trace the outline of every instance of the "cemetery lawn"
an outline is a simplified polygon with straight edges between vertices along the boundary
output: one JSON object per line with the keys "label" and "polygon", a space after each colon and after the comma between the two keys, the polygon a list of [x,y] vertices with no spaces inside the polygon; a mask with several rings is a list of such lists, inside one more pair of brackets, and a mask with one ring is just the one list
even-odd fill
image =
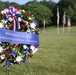
{"label": "cemetery lawn", "polygon": [[[40,39],[40,46],[38,52],[33,55],[35,56],[31,59],[30,60],[28,64],[14,65],[9,67],[9,75],[76,75],[76,27],[71,27],[71,29],[70,33],[67,33],[67,28],[65,28],[65,32],[64,34],[60,34],[62,33],[62,28],[60,28],[60,32],[59,36],[57,33],[56,35],[56,28],[53,28],[49,27],[51,28],[46,28],[44,32],[44,30],[42,31],[41,29],[39,37]],[[6,68],[1,65],[3,64],[0,64],[0,75],[7,75],[6,72]]]}

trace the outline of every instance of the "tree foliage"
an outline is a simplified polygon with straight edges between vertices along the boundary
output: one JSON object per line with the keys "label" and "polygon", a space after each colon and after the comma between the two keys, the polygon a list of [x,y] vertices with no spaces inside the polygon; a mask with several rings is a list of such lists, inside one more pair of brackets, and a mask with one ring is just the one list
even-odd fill
{"label": "tree foliage", "polygon": [[51,17],[53,16],[52,12],[49,8],[44,5],[43,5],[38,2],[30,2],[26,4],[25,8],[26,10],[31,12],[40,23],[42,25],[44,20],[46,21],[46,25],[47,24],[51,23]]}
{"label": "tree foliage", "polygon": [[10,2],[8,1],[4,2],[0,1],[0,11],[4,9],[5,8],[6,8],[10,5],[12,5],[17,8],[23,9],[27,11],[31,11],[29,12],[32,13],[38,21],[40,24],[38,25],[42,25],[43,23],[44,18],[46,21],[46,25],[50,25],[51,24],[56,25],[56,19],[57,21],[56,15],[57,11],[56,13],[57,7],[59,8],[60,17],[60,21],[61,23],[59,24],[62,24],[62,17],[65,10],[66,14],[66,18],[67,17],[69,16],[72,20],[72,23],[75,24],[76,22],[76,0],[60,0],[58,1],[60,2],[56,3],[52,0],[41,0],[40,2],[36,0],[33,0],[26,3],[27,4],[20,5],[14,2]]}
{"label": "tree foliage", "polygon": [[76,0],[60,0],[57,4],[57,5],[60,9],[61,15],[62,17],[64,10],[66,13],[66,17],[68,17],[68,16],[72,19],[72,23],[75,24],[76,22],[75,23],[76,17]]}
{"label": "tree foliage", "polygon": [[4,9],[4,6],[0,0],[0,11]]}

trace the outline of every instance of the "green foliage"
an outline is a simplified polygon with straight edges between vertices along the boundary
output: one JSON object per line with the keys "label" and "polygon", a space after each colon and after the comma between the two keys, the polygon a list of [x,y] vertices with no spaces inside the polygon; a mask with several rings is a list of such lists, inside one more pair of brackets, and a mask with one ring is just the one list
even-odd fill
{"label": "green foliage", "polygon": [[7,0],[6,2],[3,2],[4,6],[4,8],[8,8],[10,4]]}
{"label": "green foliage", "polygon": [[14,2],[12,2],[9,4],[15,7],[20,9],[20,5]]}
{"label": "green foliage", "polygon": [[28,19],[27,15],[23,12],[20,14],[22,15],[24,20],[28,20]]}
{"label": "green foliage", "polygon": [[72,7],[70,5],[67,9],[69,10],[66,10],[67,15],[71,17],[72,18],[74,14],[74,11]]}
{"label": "green foliage", "polygon": [[49,8],[52,12],[53,16],[51,18],[51,24],[54,25],[56,24],[56,11],[55,13],[56,7],[56,3],[52,0],[47,0],[49,1],[43,0],[39,2],[43,5],[44,5]]}
{"label": "green foliage", "polygon": [[1,8],[0,9],[1,12],[4,8],[7,8],[11,5],[15,7],[20,9],[22,7],[20,5],[14,2],[10,2],[8,1],[4,2],[0,1],[1,4],[0,5]]}
{"label": "green foliage", "polygon": [[27,11],[29,10],[35,17],[39,22],[41,24],[43,24],[43,20],[45,19],[46,23],[47,24],[51,23],[51,18],[53,14],[52,13],[50,9],[44,5],[41,4],[37,2],[30,2],[28,3],[27,3],[25,7]]}
{"label": "green foliage", "polygon": [[66,17],[70,16],[69,17],[71,18],[72,22],[72,24],[75,24],[76,22],[75,23],[76,18],[75,14],[76,14],[75,10],[76,12],[76,5],[75,7],[76,3],[76,0],[60,0],[57,4],[58,8],[59,6],[60,11],[60,15],[62,18],[64,10],[66,13]]}
{"label": "green foliage", "polygon": [[45,1],[47,0],[44,0],[40,1],[40,3],[47,6],[50,10],[54,10],[54,9],[56,5],[56,3],[51,0]]}
{"label": "green foliage", "polygon": [[0,11],[4,9],[4,6],[0,0]]}
{"label": "green foliage", "polygon": [[64,10],[66,13],[66,17],[69,16],[71,17],[73,25],[74,24],[76,23],[76,0],[60,0],[58,1],[60,2],[56,3],[52,0],[41,0],[39,3],[37,0],[33,0],[26,3],[27,4],[20,5],[14,2],[10,2],[8,1],[4,2],[0,1],[0,8],[1,6],[0,11],[4,9],[5,8],[6,8],[10,5],[12,5],[16,7],[17,8],[23,9],[27,11],[30,11],[35,17],[39,22],[40,24],[39,23],[40,26],[43,25],[43,21],[45,18],[46,22],[46,25],[50,25],[51,24],[56,25],[56,19],[57,21],[56,15],[56,11],[57,7],[59,7],[60,17],[60,24],[62,24],[62,18]]}

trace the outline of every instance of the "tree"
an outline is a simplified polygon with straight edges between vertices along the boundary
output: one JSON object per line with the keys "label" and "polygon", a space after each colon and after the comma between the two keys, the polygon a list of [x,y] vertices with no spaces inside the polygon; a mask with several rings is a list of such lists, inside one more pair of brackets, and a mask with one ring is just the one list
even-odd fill
{"label": "tree", "polygon": [[8,8],[10,4],[9,1],[5,1],[7,2],[3,2],[4,6],[4,8]]}
{"label": "tree", "polygon": [[38,0],[33,0],[35,2]]}
{"label": "tree", "polygon": [[76,2],[73,6],[73,24],[76,24]]}
{"label": "tree", "polygon": [[60,9],[60,13],[62,17],[64,10],[66,13],[66,18],[68,15],[71,19],[73,24],[75,24],[76,22],[76,0],[60,0],[57,5]]}
{"label": "tree", "polygon": [[33,14],[34,15],[37,20],[38,20],[41,25],[43,24],[43,20],[45,19],[47,25],[51,23],[51,18],[53,15],[51,11],[47,6],[43,5],[38,2],[32,2],[34,1],[30,2],[26,4],[25,9],[26,11],[30,11],[32,15]]}
{"label": "tree", "polygon": [[55,16],[56,12],[56,3],[52,0],[47,0],[49,1],[45,0],[43,0],[39,2],[47,7],[52,11],[53,15],[51,19],[52,23],[50,24],[55,25],[56,25],[56,14]]}
{"label": "tree", "polygon": [[72,18],[74,14],[73,8],[70,6],[69,6],[66,11],[67,15],[68,16]]}
{"label": "tree", "polygon": [[14,2],[12,2],[9,4],[17,8],[20,8],[20,5]]}
{"label": "tree", "polygon": [[1,12],[4,8],[4,6],[1,0],[0,3],[0,10]]}

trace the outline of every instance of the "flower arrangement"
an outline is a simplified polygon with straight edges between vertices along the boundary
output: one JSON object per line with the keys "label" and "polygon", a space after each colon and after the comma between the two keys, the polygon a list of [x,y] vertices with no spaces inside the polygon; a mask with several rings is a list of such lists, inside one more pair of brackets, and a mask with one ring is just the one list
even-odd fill
{"label": "flower arrangement", "polygon": [[[14,32],[21,32],[26,33],[39,35],[39,33],[38,22],[34,19],[33,15],[32,15],[27,11],[21,10],[12,6],[8,6],[10,7],[6,8],[0,12],[0,29],[4,29],[13,31]],[[21,44],[17,43],[19,44],[9,42],[5,42],[0,40],[0,63],[4,63],[4,66],[7,67],[10,65],[15,64],[19,64],[26,63],[28,62],[30,58],[32,58],[37,51],[39,46],[34,44]]]}

